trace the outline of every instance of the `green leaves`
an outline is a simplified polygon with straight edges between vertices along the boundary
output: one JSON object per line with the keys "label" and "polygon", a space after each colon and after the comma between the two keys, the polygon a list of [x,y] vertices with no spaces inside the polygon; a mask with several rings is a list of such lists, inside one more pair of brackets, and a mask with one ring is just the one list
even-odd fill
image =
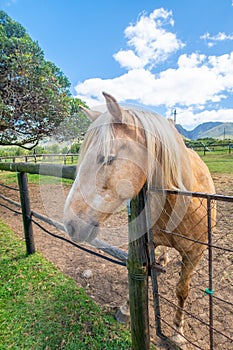
{"label": "green leaves", "polygon": [[55,138],[60,141],[74,141],[79,142],[84,139],[83,138],[90,124],[90,121],[88,117],[81,112],[79,106],[81,105],[85,107],[87,107],[82,101],[76,98],[74,98],[70,97],[68,101],[69,105],[69,116],[62,121],[60,125],[56,128]]}
{"label": "green leaves", "polygon": [[35,143],[47,135],[51,135],[60,122],[70,114],[70,94],[69,89],[70,83],[58,67],[51,62],[45,60],[43,52],[38,45],[38,43],[32,40],[21,25],[13,20],[4,12],[0,10],[0,127],[0,145],[22,145]]}

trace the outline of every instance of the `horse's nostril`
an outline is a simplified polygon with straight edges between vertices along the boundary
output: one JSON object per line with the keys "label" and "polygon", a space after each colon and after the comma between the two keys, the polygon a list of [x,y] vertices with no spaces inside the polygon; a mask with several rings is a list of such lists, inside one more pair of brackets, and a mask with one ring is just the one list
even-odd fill
{"label": "horse's nostril", "polygon": [[71,236],[75,233],[75,229],[72,223],[73,222],[67,222],[65,225],[67,231],[70,236]]}
{"label": "horse's nostril", "polygon": [[90,224],[96,227],[99,227],[99,223],[96,221],[94,221]]}
{"label": "horse's nostril", "polygon": [[66,231],[71,239],[77,242],[80,242],[89,241],[93,239],[93,237],[97,235],[98,228],[99,224],[98,221],[92,220],[94,221],[88,222],[90,223],[80,220],[71,220],[64,221],[64,224]]}

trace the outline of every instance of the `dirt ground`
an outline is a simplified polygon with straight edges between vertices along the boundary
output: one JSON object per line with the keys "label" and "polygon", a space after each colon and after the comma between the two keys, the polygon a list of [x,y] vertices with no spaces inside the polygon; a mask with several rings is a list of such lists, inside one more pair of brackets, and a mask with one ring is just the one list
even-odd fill
{"label": "dirt ground", "polygon": [[[92,298],[109,312],[114,314],[118,306],[123,304],[127,296],[127,269],[111,263],[79,250],[68,244],[47,235],[40,229],[33,225],[36,249],[43,253],[46,258],[51,261],[65,274],[75,279],[78,285],[83,287]],[[233,348],[232,340],[233,336],[232,330],[233,318],[232,306],[233,298],[233,257],[232,252],[228,252],[221,249],[213,249],[213,287],[215,291],[214,296],[214,350],[229,350]],[[208,327],[198,320],[209,323],[208,308],[209,296],[205,295],[204,291],[208,286],[208,251],[204,257],[195,272],[192,280],[190,296],[186,307],[189,312],[195,315],[195,320],[188,313],[185,317],[185,335],[194,343],[187,345],[187,349],[209,349],[209,336]],[[64,203],[70,186],[59,184],[42,184],[38,185],[32,184],[30,188],[30,197],[32,210],[49,216],[61,222]],[[174,307],[171,303],[176,303],[175,292],[175,285],[179,276],[180,260],[176,251],[171,251],[166,274],[159,275],[159,291],[161,295],[160,301],[163,332],[169,336],[173,333],[167,323],[171,324],[174,313]],[[218,211],[217,226],[213,235],[213,244],[222,247],[232,249],[233,237],[233,203],[221,202],[217,203]],[[125,232],[127,228],[127,215],[126,210],[121,210],[109,219],[105,226],[105,230],[101,238],[107,240],[111,243],[126,248]],[[23,239],[23,229],[21,217],[0,206],[0,212],[2,219]],[[225,195],[233,195],[233,175],[213,175],[217,193]],[[150,293],[150,310],[151,340],[161,349],[173,349],[161,341],[155,334],[155,325],[151,292]],[[19,201],[18,193],[1,187],[1,193],[9,198]],[[42,223],[42,225],[54,233],[59,232],[52,227]],[[223,336],[219,332],[224,333],[227,337]]]}

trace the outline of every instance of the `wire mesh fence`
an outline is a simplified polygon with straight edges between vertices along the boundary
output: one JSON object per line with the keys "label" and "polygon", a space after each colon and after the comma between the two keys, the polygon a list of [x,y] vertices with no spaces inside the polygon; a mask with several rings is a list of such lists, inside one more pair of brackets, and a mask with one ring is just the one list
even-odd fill
{"label": "wire mesh fence", "polygon": [[[217,202],[217,213],[216,223],[210,238],[206,245],[207,248],[201,261],[195,270],[191,280],[190,294],[186,304],[184,318],[184,332],[187,343],[188,349],[201,349],[205,350],[214,349],[231,349],[233,346],[233,302],[232,298],[233,286],[233,234],[232,230],[233,224],[233,197],[225,196],[211,196],[210,205],[210,212]],[[166,276],[162,275],[158,275],[158,294],[160,309],[160,320],[162,333],[157,335],[170,338],[174,332],[173,319],[176,309],[176,293],[175,286],[179,278],[180,269],[182,264],[179,254],[175,250],[171,250],[169,261],[166,271]],[[200,205],[204,205],[203,200],[207,196],[203,194],[203,198],[200,198]]]}

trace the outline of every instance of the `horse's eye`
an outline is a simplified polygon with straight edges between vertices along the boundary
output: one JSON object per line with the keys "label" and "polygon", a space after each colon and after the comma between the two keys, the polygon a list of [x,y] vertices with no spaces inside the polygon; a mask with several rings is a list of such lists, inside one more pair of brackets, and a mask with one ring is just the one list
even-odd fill
{"label": "horse's eye", "polygon": [[112,163],[116,158],[115,156],[111,155],[107,157],[107,159],[105,159],[105,157],[102,155],[98,155],[97,158],[97,163],[100,164],[107,165],[111,165]]}
{"label": "horse's eye", "polygon": [[97,158],[97,163],[99,164],[103,164],[105,161],[105,157],[102,155],[98,155]]}
{"label": "horse's eye", "polygon": [[110,155],[107,160],[106,163],[107,165],[111,165],[112,163],[116,158],[115,156],[111,155]]}

